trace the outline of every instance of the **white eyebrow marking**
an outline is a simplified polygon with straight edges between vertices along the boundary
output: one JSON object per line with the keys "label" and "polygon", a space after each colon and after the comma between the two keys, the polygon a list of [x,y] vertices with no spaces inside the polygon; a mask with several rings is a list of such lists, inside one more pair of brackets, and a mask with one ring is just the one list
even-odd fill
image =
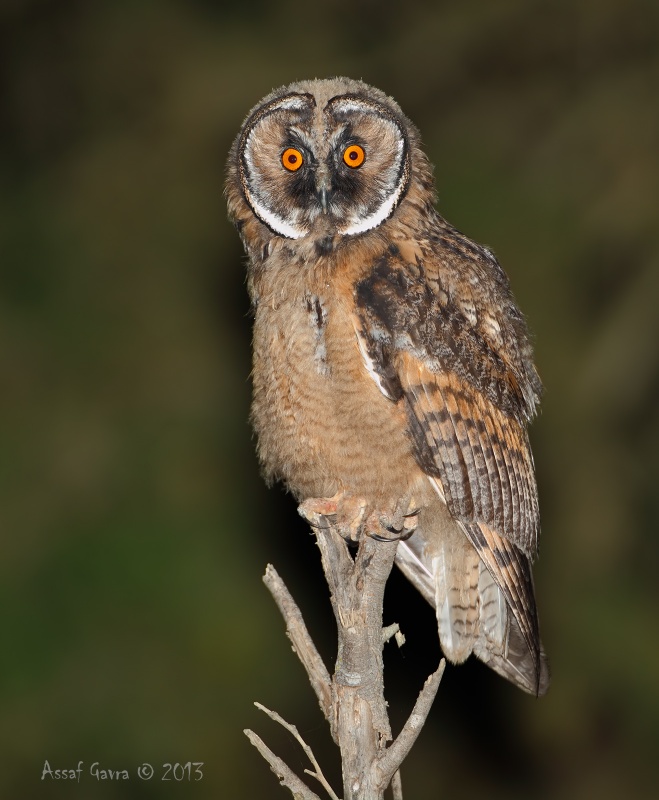
{"label": "white eyebrow marking", "polygon": [[366,113],[371,113],[386,116],[390,115],[389,109],[379,103],[366,100],[362,100],[348,96],[334,98],[331,102],[332,110],[337,109],[342,112],[349,111],[354,111]]}
{"label": "white eyebrow marking", "polygon": [[283,99],[279,102],[274,104],[268,108],[268,112],[280,109],[302,109],[308,102],[308,97],[297,95],[293,95]]}

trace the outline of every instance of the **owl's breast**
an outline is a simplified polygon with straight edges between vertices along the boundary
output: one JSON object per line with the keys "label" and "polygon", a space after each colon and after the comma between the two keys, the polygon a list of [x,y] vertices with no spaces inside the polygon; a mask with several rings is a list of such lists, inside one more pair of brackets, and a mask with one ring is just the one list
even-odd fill
{"label": "owl's breast", "polygon": [[254,353],[252,421],[258,437],[258,451],[267,476],[284,481],[298,499],[332,496],[340,490],[374,501],[401,496],[418,477],[419,471],[412,455],[404,408],[384,396],[367,370],[358,344],[353,322],[351,298],[336,293],[301,291],[286,299],[279,296],[277,303],[261,303],[257,310],[254,329]]}

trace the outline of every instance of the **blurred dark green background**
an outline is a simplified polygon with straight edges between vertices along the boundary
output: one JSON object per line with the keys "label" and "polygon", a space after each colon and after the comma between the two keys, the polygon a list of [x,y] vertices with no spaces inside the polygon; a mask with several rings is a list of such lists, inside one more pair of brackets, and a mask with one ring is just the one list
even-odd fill
{"label": "blurred dark green background", "polygon": [[[260,579],[267,561],[274,562],[304,610],[324,655],[331,661],[334,629],[314,544],[282,491],[266,489],[259,477],[248,427],[250,326],[240,243],[227,221],[222,191],[225,154],[248,109],[273,87],[297,79],[343,74],[362,78],[393,95],[419,127],[437,172],[441,212],[462,230],[496,250],[535,334],[538,366],[547,388],[542,414],[532,429],[542,504],[543,533],[536,580],[545,643],[553,666],[553,686],[541,702],[527,697],[476,663],[448,670],[429,723],[404,767],[405,797],[578,798],[655,797],[659,783],[658,465],[659,437],[659,12],[651,0],[421,2],[224,3],[181,1],[4,0],[0,6],[0,471],[0,632],[0,797],[241,798],[288,796],[240,731],[253,726],[299,773],[308,764],[288,736],[251,706],[258,699],[298,725],[337,785],[338,759],[305,676],[286,640],[281,620]],[[386,650],[388,695],[395,727],[400,725],[438,655],[433,614],[397,574],[390,584],[385,621],[399,621],[409,640],[403,651]],[[139,763],[205,761],[203,782],[179,784],[135,778]],[[40,780],[46,758],[54,770],[85,763],[81,785]],[[93,761],[132,772],[126,784],[98,783],[86,772]]]}

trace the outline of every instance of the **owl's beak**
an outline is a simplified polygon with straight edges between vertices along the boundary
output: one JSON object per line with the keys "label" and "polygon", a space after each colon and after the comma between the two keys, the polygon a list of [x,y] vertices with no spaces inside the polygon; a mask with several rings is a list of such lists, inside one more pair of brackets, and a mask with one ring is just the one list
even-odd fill
{"label": "owl's beak", "polygon": [[324,214],[328,212],[329,204],[329,200],[331,193],[330,176],[322,173],[317,176],[316,185],[316,192]]}

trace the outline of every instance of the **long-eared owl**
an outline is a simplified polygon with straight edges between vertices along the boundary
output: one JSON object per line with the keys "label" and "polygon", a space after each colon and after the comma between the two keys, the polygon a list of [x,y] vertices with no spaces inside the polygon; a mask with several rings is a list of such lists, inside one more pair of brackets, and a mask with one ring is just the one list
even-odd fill
{"label": "long-eared owl", "polygon": [[258,451],[267,479],[282,481],[299,501],[326,510],[353,536],[399,531],[396,564],[436,610],[441,646],[449,660],[459,664],[472,653],[527,692],[543,695],[549,683],[547,663],[540,641],[531,567],[537,548],[539,521],[536,481],[527,430],[541,393],[526,324],[513,298],[506,275],[491,252],[469,240],[438,214],[431,165],[421,148],[419,132],[389,96],[359,81],[338,78],[295,83],[268,94],[249,114],[230,152],[226,190],[230,218],[236,225],[248,255],[248,284],[254,311],[253,422],[258,438]]}

